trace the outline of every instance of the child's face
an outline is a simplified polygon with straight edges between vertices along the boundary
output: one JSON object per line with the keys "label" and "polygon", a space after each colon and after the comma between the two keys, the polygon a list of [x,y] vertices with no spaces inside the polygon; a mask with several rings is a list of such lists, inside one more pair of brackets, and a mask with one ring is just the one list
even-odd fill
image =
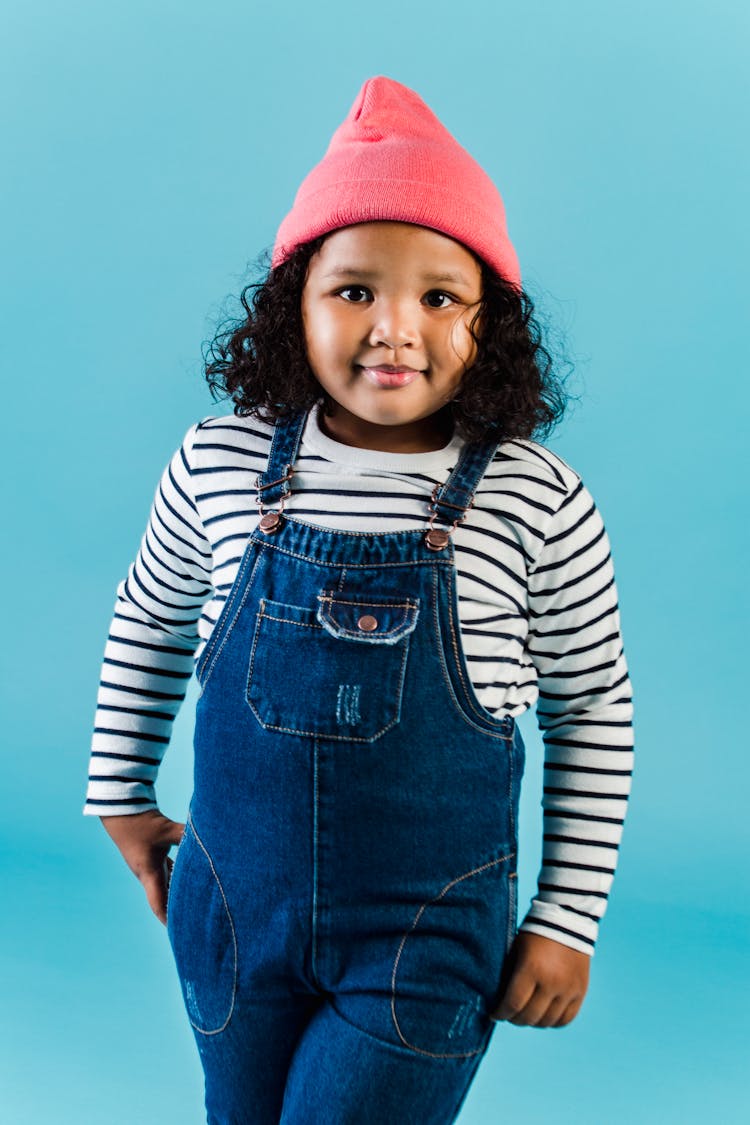
{"label": "child's face", "polygon": [[[418,452],[443,447],[451,437],[445,406],[458,390],[464,371],[475,359],[476,345],[468,329],[482,296],[481,271],[477,260],[462,244],[433,230],[401,222],[370,222],[340,229],[330,234],[310,262],[302,296],[302,314],[308,360],[316,379],[334,402],[333,416],[321,420],[332,439],[360,447],[398,452]],[[398,377],[393,368],[410,370]]]}

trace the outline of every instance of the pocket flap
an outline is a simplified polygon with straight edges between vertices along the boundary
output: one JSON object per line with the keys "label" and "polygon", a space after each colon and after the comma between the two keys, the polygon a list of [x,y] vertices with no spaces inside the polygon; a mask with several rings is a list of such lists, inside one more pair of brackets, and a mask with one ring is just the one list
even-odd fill
{"label": "pocket flap", "polygon": [[316,618],[329,634],[339,638],[364,642],[394,644],[413,631],[417,621],[419,609],[419,599],[400,598],[396,595],[386,595],[382,597],[368,595],[366,599],[344,592],[323,590],[318,596],[319,605]]}

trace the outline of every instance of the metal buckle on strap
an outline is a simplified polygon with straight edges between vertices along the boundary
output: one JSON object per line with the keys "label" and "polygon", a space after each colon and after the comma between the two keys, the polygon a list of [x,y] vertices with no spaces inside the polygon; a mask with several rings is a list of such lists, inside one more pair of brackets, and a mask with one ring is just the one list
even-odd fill
{"label": "metal buckle on strap", "polygon": [[278,510],[270,510],[264,513],[262,499],[262,492],[266,489],[292,479],[293,473],[292,465],[287,465],[285,475],[277,480],[260,485],[260,474],[256,478],[255,485],[257,492],[255,500],[256,504],[259,508],[261,515],[258,528],[266,534],[270,534],[276,531],[283,523],[281,514],[283,510],[287,497],[283,492],[280,498]]}
{"label": "metal buckle on strap", "polygon": [[429,528],[425,534],[425,543],[428,548],[434,551],[443,550],[448,543],[452,533],[458,525],[464,521],[466,514],[474,505],[474,495],[465,509],[446,501],[440,501],[447,506],[462,513],[448,529],[434,528],[434,522],[438,513],[437,504],[437,495],[440,485],[436,484],[433,489],[429,506],[432,513],[429,523]]}

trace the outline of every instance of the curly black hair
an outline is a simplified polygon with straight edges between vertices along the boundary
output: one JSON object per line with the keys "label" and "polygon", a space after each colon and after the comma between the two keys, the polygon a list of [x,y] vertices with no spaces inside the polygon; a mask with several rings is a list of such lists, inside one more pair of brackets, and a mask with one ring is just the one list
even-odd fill
{"label": "curly black hair", "polygon": [[[546,436],[562,417],[569,399],[551,353],[543,341],[543,328],[534,314],[534,302],[525,290],[514,289],[477,257],[482,273],[482,298],[470,327],[478,348],[475,359],[465,373],[458,392],[446,407],[452,417],[455,433],[467,441],[500,440]],[[244,286],[240,298],[246,316],[218,329],[203,355],[206,377],[214,400],[229,397],[234,403],[234,415],[253,415],[269,423],[294,413],[308,410],[322,397],[325,413],[330,413],[331,401],[309,367],[304,340],[301,299],[309,262],[328,236],[324,235],[302,245],[261,280]]]}

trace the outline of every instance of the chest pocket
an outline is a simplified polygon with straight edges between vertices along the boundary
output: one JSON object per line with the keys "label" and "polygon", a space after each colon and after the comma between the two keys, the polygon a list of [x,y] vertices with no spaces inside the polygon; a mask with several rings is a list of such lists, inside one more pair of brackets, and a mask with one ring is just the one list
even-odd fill
{"label": "chest pocket", "polygon": [[317,608],[301,607],[261,598],[257,614],[249,663],[246,700],[263,728],[291,734],[361,742],[374,741],[399,722],[410,641],[418,619],[419,600],[395,596],[357,595],[324,590],[317,596]]}

